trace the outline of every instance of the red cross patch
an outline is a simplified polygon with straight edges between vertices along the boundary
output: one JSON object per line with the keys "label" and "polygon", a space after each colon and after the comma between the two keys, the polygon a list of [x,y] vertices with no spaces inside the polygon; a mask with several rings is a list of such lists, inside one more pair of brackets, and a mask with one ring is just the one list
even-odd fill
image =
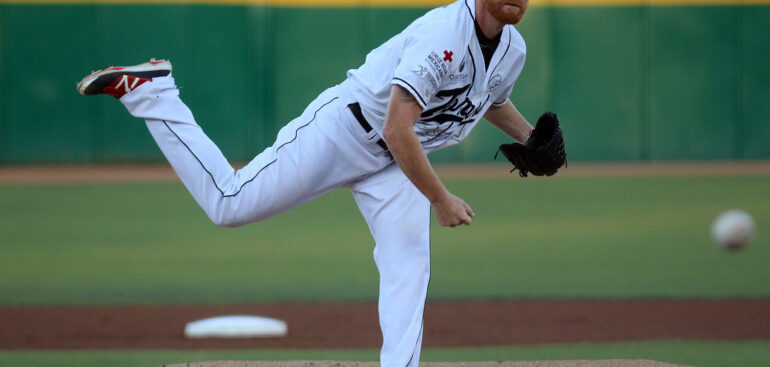
{"label": "red cross patch", "polygon": [[443,61],[447,61],[451,63],[452,61],[452,59],[453,51],[449,51],[445,50],[443,52],[445,56],[444,55]]}

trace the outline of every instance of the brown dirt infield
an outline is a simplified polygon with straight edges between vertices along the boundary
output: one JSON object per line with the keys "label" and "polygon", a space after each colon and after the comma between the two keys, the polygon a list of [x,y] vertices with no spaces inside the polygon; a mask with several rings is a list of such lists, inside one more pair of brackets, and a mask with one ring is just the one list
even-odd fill
{"label": "brown dirt infield", "polygon": [[[345,304],[192,305],[124,306],[68,306],[0,307],[0,349],[193,349],[284,348],[379,348],[381,341],[375,302]],[[431,302],[426,306],[424,347],[474,346],[670,339],[714,339],[723,340],[770,339],[770,299],[762,300],[598,300],[458,302]],[[280,338],[242,339],[184,339],[183,330],[186,323],[197,319],[226,314],[247,314],[273,317],[285,320],[289,327],[288,337]]]}
{"label": "brown dirt infield", "polygon": [[[518,362],[507,361],[487,362],[429,362],[419,363],[423,367],[687,367],[678,365],[646,360],[603,360],[599,361],[577,360],[570,361],[540,361]],[[267,362],[232,361],[214,361],[208,362],[164,365],[167,367],[379,367],[379,362],[351,362],[329,361],[301,361]]]}

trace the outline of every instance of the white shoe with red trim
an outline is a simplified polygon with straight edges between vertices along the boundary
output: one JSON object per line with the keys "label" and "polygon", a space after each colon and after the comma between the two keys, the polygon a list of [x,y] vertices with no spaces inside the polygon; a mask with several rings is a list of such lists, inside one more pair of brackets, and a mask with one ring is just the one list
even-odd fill
{"label": "white shoe with red trim", "polygon": [[77,86],[78,92],[85,95],[107,94],[119,98],[133,90],[140,85],[151,80],[152,78],[166,76],[170,75],[172,71],[172,64],[167,60],[158,60],[152,59],[148,62],[132,66],[123,66],[111,67],[94,72],[81,80]]}

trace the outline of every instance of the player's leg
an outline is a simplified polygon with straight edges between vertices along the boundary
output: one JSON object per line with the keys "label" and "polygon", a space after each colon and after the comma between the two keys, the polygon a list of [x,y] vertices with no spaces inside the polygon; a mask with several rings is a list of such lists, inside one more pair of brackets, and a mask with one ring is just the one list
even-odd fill
{"label": "player's leg", "polygon": [[381,352],[381,366],[386,367],[418,366],[419,361],[423,329],[423,314],[430,275],[430,203],[408,179],[395,163],[387,168],[368,178],[352,185],[353,195],[365,219],[376,242],[374,257],[380,276],[379,309],[381,327],[383,334],[383,344]]}
{"label": "player's leg", "polygon": [[184,184],[214,223],[224,226],[236,226],[260,220],[289,209],[380,167],[382,158],[371,156],[351,133],[346,125],[339,122],[343,109],[332,89],[328,90],[311,103],[302,115],[281,129],[274,145],[266,149],[241,170],[235,171],[218,148],[205,134],[195,121],[190,110],[181,100],[173,79],[167,76],[136,82],[130,79],[123,83],[123,77],[114,77],[113,89],[120,92],[120,100],[134,116],[145,119],[150,132]]}

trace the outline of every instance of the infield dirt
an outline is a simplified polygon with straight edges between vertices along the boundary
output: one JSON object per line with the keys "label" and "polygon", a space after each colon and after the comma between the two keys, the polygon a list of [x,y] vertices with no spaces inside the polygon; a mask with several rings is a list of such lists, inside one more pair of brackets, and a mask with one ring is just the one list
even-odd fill
{"label": "infield dirt", "polygon": [[[0,307],[0,349],[195,349],[284,348],[378,348],[381,342],[376,303],[334,304],[277,304],[243,305],[73,306]],[[431,302],[426,305],[424,347],[476,346],[670,339],[704,339],[715,340],[770,339],[770,300],[553,300],[555,301]],[[228,314],[261,315],[285,320],[289,328],[288,337],[253,339],[184,339],[183,332],[186,323],[197,319]]]}
{"label": "infield dirt", "polygon": [[[599,361],[581,360],[573,360],[569,361],[540,361],[518,362],[507,361],[489,362],[422,362],[419,366],[428,367],[687,367],[683,366],[647,360],[603,360]],[[315,361],[260,362],[238,361],[213,361],[196,363],[165,365],[165,367],[378,367],[380,363],[372,362]]]}

